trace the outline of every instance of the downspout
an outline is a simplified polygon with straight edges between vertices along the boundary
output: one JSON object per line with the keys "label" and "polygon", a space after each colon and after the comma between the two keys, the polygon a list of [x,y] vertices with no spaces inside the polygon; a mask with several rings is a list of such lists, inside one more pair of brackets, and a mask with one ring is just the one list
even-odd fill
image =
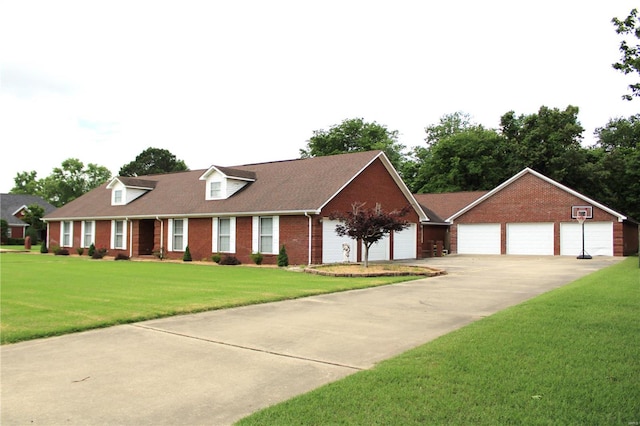
{"label": "downspout", "polygon": [[311,265],[312,259],[312,251],[311,253],[312,247],[312,216],[309,215],[308,212],[305,212],[305,216],[308,217],[309,229],[308,234],[309,232],[308,247],[308,265]]}

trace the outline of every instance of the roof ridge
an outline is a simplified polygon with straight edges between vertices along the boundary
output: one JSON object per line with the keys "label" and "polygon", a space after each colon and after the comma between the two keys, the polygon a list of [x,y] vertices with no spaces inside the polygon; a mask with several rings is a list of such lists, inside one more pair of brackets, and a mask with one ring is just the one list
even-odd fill
{"label": "roof ridge", "polygon": [[276,160],[264,162],[251,163],[231,166],[227,166],[228,168],[245,167],[262,165],[282,163],[292,162],[296,161],[313,160],[323,158],[340,156],[357,154],[361,154],[377,152],[381,152],[381,150],[369,150],[367,151],[360,151],[346,152],[334,154],[326,155],[311,157],[297,158],[282,160]]}

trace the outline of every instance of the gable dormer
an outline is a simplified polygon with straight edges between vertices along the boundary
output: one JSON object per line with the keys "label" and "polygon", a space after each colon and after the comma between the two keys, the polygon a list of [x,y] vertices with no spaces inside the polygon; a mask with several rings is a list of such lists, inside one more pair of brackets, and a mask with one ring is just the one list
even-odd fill
{"label": "gable dormer", "polygon": [[125,205],[154,189],[156,185],[156,181],[127,177],[114,177],[106,188],[111,190],[111,206]]}
{"label": "gable dormer", "polygon": [[235,169],[225,167],[211,166],[199,179],[206,181],[205,190],[205,200],[220,200],[229,198],[248,184],[255,181],[256,177],[254,172]]}

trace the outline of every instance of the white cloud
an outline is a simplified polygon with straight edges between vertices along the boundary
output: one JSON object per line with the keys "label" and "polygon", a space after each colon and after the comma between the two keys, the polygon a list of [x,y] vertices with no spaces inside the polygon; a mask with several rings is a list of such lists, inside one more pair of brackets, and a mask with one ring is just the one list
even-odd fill
{"label": "white cloud", "polygon": [[569,104],[578,106],[587,142],[596,126],[603,126],[611,117],[628,116],[637,112],[637,104],[620,100],[631,80],[610,68],[618,58],[619,39],[610,21],[613,16],[625,17],[635,5],[630,1],[591,3],[542,1],[533,3],[493,1],[416,2],[346,1],[309,2],[248,0],[236,2],[178,1],[62,1],[5,2],[0,13],[0,40],[7,40],[0,49],[0,138],[5,148],[0,176],[0,191],[10,191],[17,172],[35,170],[43,177],[69,157],[108,167],[114,173],[149,146],[168,149],[191,168],[295,158],[315,129],[325,129],[347,118],[362,117],[401,132],[401,143],[411,147],[423,143],[424,129],[445,114],[462,110],[487,127],[498,127],[500,116],[512,109],[518,114],[534,113],[543,105],[564,109]]}

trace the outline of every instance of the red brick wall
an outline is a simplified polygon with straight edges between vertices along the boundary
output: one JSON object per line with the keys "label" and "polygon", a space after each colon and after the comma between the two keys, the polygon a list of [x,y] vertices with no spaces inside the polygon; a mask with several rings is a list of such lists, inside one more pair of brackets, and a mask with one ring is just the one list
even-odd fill
{"label": "red brick wall", "polygon": [[323,236],[322,217],[321,215],[314,215],[312,221],[312,253],[311,264],[320,264],[322,261],[322,240]]}
{"label": "red brick wall", "polygon": [[[304,216],[280,216],[279,221],[280,227],[279,242],[280,246],[284,245],[286,250],[289,261],[291,265],[307,264],[309,261],[308,255],[309,239],[309,218]],[[277,256],[273,260],[277,265]]]}
{"label": "red brick wall", "polygon": [[207,260],[211,260],[212,250],[212,218],[190,218],[188,221],[188,244],[190,253],[194,261]]}
{"label": "red brick wall", "polygon": [[47,246],[50,250],[54,246],[59,246],[60,244],[59,240],[60,234],[60,222],[48,222],[48,237]]}
{"label": "red brick wall", "polygon": [[[326,217],[333,211],[350,211],[354,202],[366,202],[365,207],[370,208],[375,207],[376,203],[380,203],[383,210],[390,211],[403,208],[409,204],[407,200],[380,160],[376,159],[372,164],[344,188],[342,192],[325,206],[322,211],[322,215]],[[419,222],[419,217],[412,208],[409,213],[404,219],[410,222],[415,223]]]}
{"label": "red brick wall", "polygon": [[[457,252],[457,223],[501,223],[501,232],[502,236],[501,247],[502,254],[506,254],[506,222],[512,223],[553,222],[555,234],[554,255],[560,255],[560,223],[575,221],[571,217],[571,206],[576,205],[587,205],[583,200],[531,174],[526,174],[467,212],[457,218],[450,230],[450,247],[452,254]],[[622,255],[622,224],[617,222],[617,218],[603,210],[593,207],[593,221],[614,221],[614,256]]]}
{"label": "red brick wall", "polygon": [[252,250],[252,217],[236,217],[236,257],[243,263],[253,263],[250,257]]}

